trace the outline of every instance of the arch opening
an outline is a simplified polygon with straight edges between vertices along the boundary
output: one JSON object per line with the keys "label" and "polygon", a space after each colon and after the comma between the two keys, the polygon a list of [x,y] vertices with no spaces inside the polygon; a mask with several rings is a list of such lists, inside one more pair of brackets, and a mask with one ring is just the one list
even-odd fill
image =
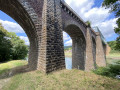
{"label": "arch opening", "polygon": [[78,26],[71,24],[72,25],[68,25],[68,26],[64,28],[64,31],[71,37],[72,41],[72,68],[74,69],[75,68],[83,70],[85,69],[85,65],[86,51],[86,40],[83,33]]}
{"label": "arch opening", "polygon": [[23,29],[27,35],[30,42],[29,54],[28,61],[29,68],[31,68],[33,70],[37,68],[37,63],[38,53],[37,48],[38,50],[38,43],[36,31],[34,23],[29,15],[25,9],[18,0],[0,0],[0,10],[2,11],[14,19]]}
{"label": "arch opening", "polygon": [[64,41],[64,45],[65,59],[65,63],[66,69],[72,69],[72,40],[70,36],[65,32],[63,30],[63,35],[64,39],[63,37]]}

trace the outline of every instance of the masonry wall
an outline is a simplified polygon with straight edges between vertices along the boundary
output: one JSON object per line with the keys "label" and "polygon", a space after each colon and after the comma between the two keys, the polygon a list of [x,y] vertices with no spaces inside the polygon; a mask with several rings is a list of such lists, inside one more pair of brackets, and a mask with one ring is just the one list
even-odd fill
{"label": "masonry wall", "polygon": [[105,55],[104,50],[102,43],[102,41],[99,33],[95,33],[97,34],[96,41],[96,62],[97,66],[101,67],[105,67],[106,65]]}
{"label": "masonry wall", "polygon": [[95,38],[92,37],[93,46],[92,50],[93,48],[93,56],[94,64],[95,70],[97,68],[96,61],[96,42]]}
{"label": "masonry wall", "polygon": [[[94,69],[95,59],[93,55],[94,53],[95,55],[95,44],[92,40],[92,36],[97,39],[96,40],[96,62],[99,66],[105,66],[105,62],[103,48],[104,47],[100,46],[102,44],[101,41],[100,37],[96,36],[96,35],[84,22],[79,20],[78,17],[77,17],[72,14],[71,14],[62,7],[61,6],[61,0],[0,0],[0,10],[1,10],[9,15],[20,24],[26,33],[28,37],[30,42],[29,59],[28,63],[30,71],[31,70],[40,70],[43,72],[47,73],[65,68],[65,58],[64,54],[63,35],[63,31],[67,32],[71,37],[73,41],[73,55],[72,59],[73,68],[75,68],[85,70],[89,70]],[[100,55],[98,54],[101,53]]]}
{"label": "masonry wall", "polygon": [[29,0],[29,3],[28,0],[8,0],[10,1],[6,0],[0,0],[0,10],[1,10],[10,16],[20,24],[24,30],[28,37],[30,42],[29,60],[29,65],[32,70],[37,68],[38,52],[38,41],[39,41],[38,39],[36,26],[34,25],[37,25],[38,16],[37,15],[33,8],[30,4],[31,1]]}
{"label": "masonry wall", "polygon": [[106,55],[109,55],[111,50],[110,46],[107,44],[106,47]]}
{"label": "masonry wall", "polygon": [[[65,68],[65,64],[64,49],[63,45],[62,26],[61,11],[60,4],[60,0],[44,0],[43,12],[42,17],[42,24],[43,22],[42,29],[42,34],[41,43],[42,43],[40,47],[41,47],[40,60],[43,61],[43,62],[41,62],[38,66],[38,67],[42,65],[43,64],[44,72],[49,73],[49,72]],[[44,62],[44,64],[42,63]]]}

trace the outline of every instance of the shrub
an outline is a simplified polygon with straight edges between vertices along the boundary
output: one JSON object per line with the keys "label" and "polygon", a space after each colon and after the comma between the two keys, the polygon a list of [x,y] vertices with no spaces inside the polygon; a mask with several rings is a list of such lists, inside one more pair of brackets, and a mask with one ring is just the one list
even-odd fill
{"label": "shrub", "polygon": [[106,67],[98,67],[98,69],[97,70],[93,70],[94,73],[99,75],[111,77],[115,77],[116,75],[120,75],[120,61],[117,62],[113,63],[115,64],[111,64]]}

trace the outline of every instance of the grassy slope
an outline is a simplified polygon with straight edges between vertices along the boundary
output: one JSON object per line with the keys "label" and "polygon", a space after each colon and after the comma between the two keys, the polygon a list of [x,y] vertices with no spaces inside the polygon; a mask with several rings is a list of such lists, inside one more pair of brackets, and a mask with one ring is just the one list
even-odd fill
{"label": "grassy slope", "polygon": [[[26,73],[19,74],[12,77],[8,82],[3,82],[5,83],[3,88],[1,89],[4,90],[79,90],[77,89],[82,90],[120,90],[120,80],[118,80],[111,78],[97,75],[91,72],[86,72],[78,70],[62,70],[60,71],[54,72],[48,75],[46,75],[42,73],[39,71],[34,71]],[[0,74],[3,73],[8,70],[12,68],[17,66],[26,65],[27,63],[26,61],[22,61],[18,60],[19,61],[12,61],[2,64],[0,64]],[[112,63],[114,61],[119,60],[120,55],[118,54],[120,53],[111,53],[107,58],[108,63]],[[116,56],[117,58],[117,59],[115,58]],[[1,80],[0,80],[1,82],[3,81]],[[69,55],[71,55],[70,53]]]}
{"label": "grassy slope", "polygon": [[107,63],[110,64],[111,64],[117,61],[120,61],[120,51],[113,51],[113,49],[107,57],[106,56],[107,60]]}
{"label": "grassy slope", "polygon": [[[42,73],[39,71],[34,71],[26,73],[19,74],[14,76],[8,82],[4,82],[6,83],[2,89],[3,90],[79,90],[77,89],[82,90],[102,90],[100,89],[109,90],[120,90],[120,81],[115,79],[110,78],[97,75],[96,75],[91,72],[86,72],[78,70],[63,70],[55,72],[54,72],[48,75],[46,75]],[[9,69],[16,66],[24,65],[27,63],[24,61],[13,61],[4,64],[0,64],[0,67],[6,67],[6,65],[8,65],[10,66],[6,69]],[[7,68],[4,68],[0,70],[3,70]],[[12,66],[11,64],[12,62]]]}
{"label": "grassy slope", "polygon": [[1,74],[7,71],[12,68],[19,66],[26,65],[28,63],[25,61],[18,60],[14,61],[10,61],[6,63],[0,64],[0,74]]}
{"label": "grassy slope", "polygon": [[113,49],[107,57],[110,58],[119,57],[120,60],[120,51],[115,51]]}
{"label": "grassy slope", "polygon": [[102,89],[111,90],[109,89],[114,90],[112,89],[120,90],[120,81],[113,79],[105,77],[99,76],[89,72],[85,72],[77,70],[70,70],[72,71],[66,70],[62,70],[60,71],[59,71],[52,73],[48,75],[46,75],[42,73],[39,71],[35,71],[22,74],[17,75],[13,77],[12,78],[7,84],[7,85],[3,87],[3,90],[73,90],[71,89],[76,90],[87,90],[85,89],[89,90],[93,90],[97,89],[96,90]]}

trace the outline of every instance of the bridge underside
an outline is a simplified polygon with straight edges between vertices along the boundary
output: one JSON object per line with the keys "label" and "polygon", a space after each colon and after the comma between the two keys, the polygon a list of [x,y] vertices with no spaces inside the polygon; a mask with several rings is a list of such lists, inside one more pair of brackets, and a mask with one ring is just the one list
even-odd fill
{"label": "bridge underside", "polygon": [[78,27],[74,25],[69,25],[63,30],[67,33],[68,33],[72,40],[72,68],[77,68],[83,70],[85,69],[85,63],[86,49],[86,40],[83,33],[82,32],[79,28],[80,27]]}
{"label": "bridge underside", "polygon": [[47,73],[65,68],[64,43],[63,45],[63,31],[67,32],[70,36],[71,37],[73,42],[72,49],[72,67],[75,68],[84,70],[88,71],[96,68],[96,64],[99,66],[105,66],[106,64],[105,60],[105,56],[101,39],[99,33],[96,34],[92,29],[88,26],[67,6],[60,0],[0,0],[0,10],[1,10],[9,15],[19,23],[25,31],[28,37],[30,42],[29,59],[29,68],[32,70],[40,70],[43,72]]}

